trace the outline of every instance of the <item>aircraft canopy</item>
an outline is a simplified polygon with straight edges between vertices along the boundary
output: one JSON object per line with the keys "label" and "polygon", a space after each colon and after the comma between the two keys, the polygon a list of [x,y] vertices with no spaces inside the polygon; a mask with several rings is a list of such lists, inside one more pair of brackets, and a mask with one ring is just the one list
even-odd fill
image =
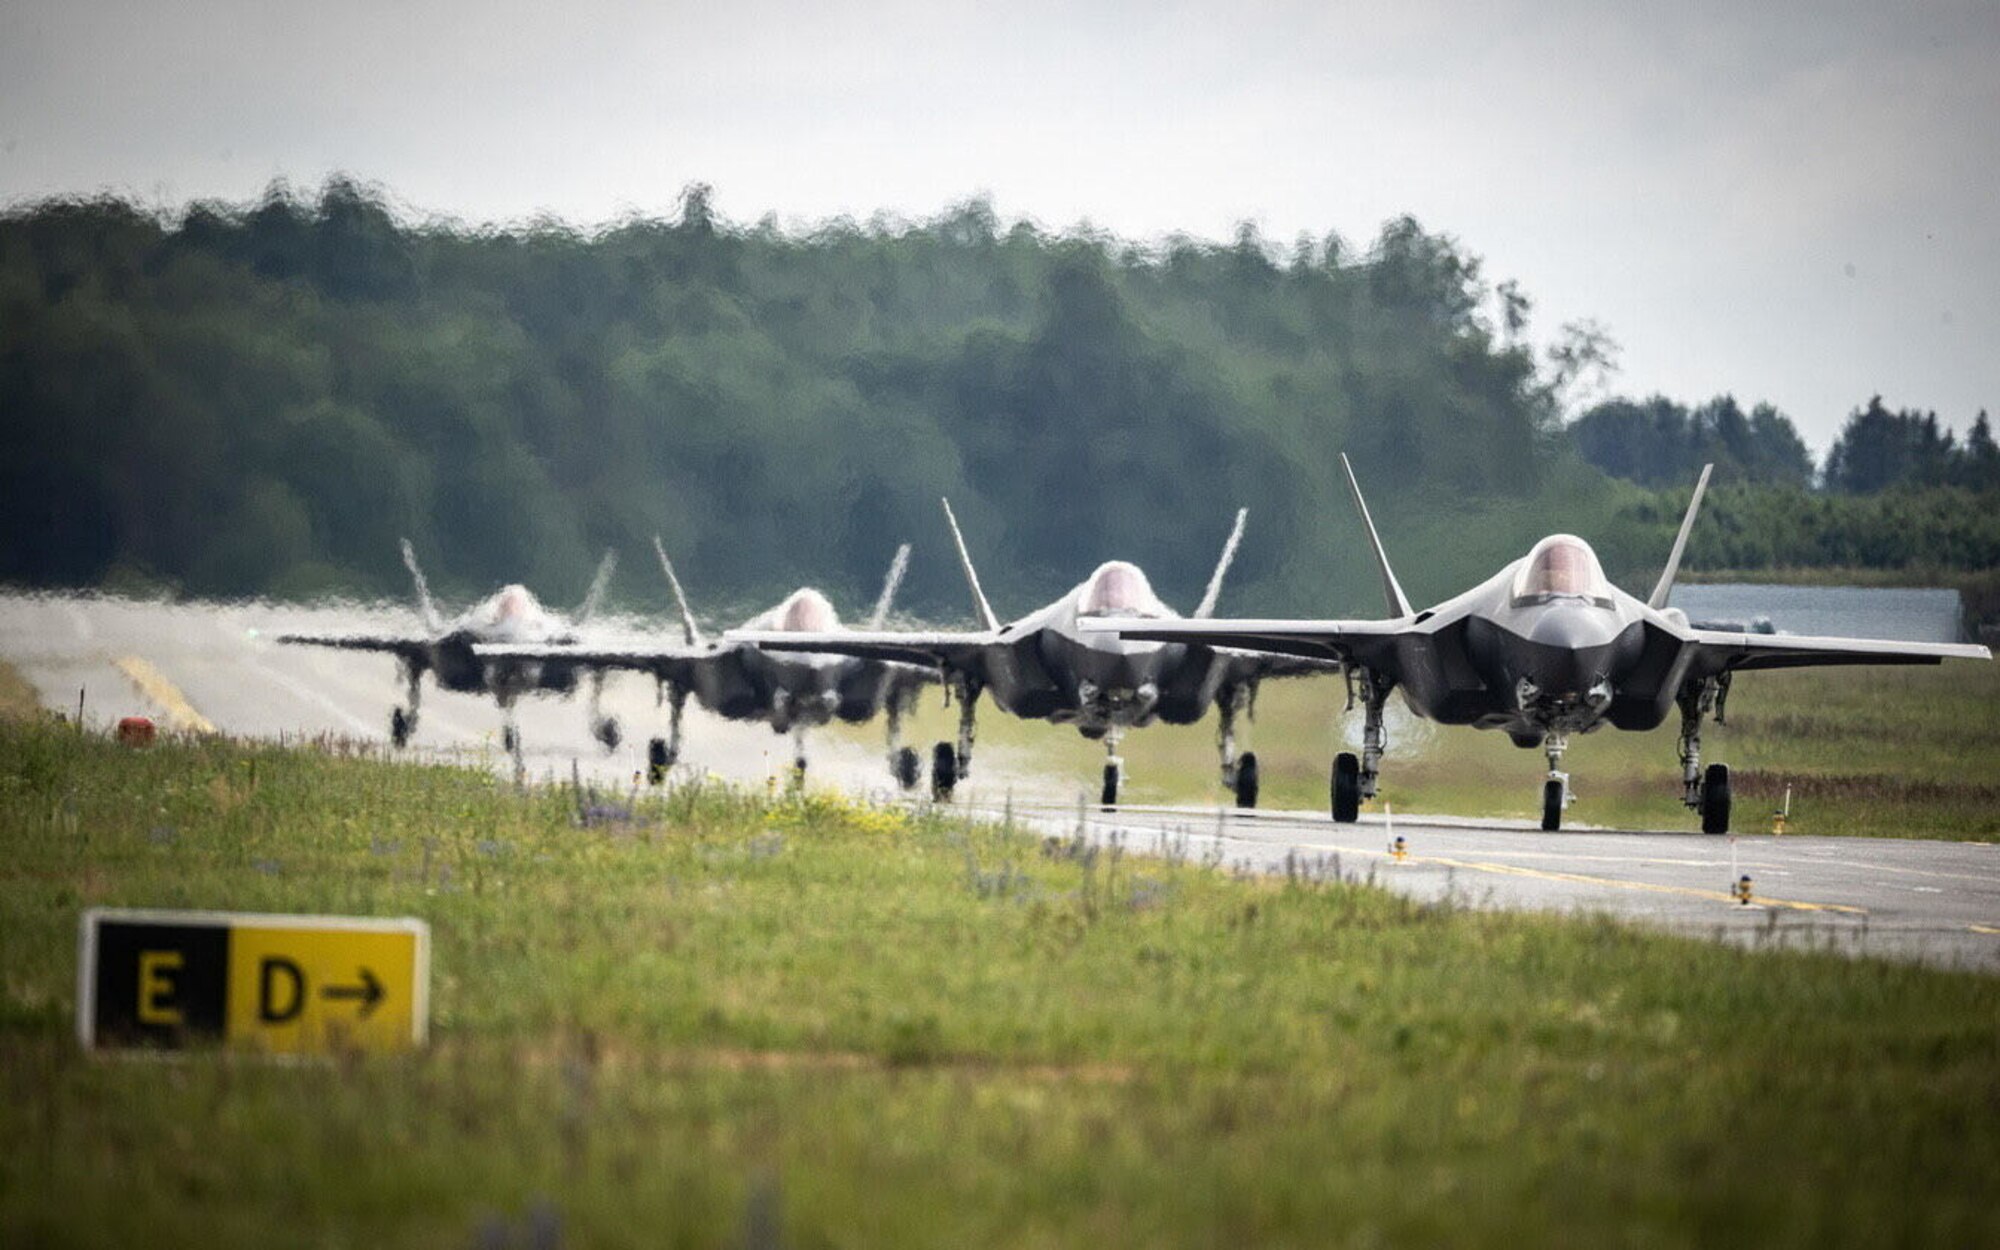
{"label": "aircraft canopy", "polygon": [[1149,617],[1165,617],[1173,614],[1154,593],[1144,573],[1135,565],[1120,560],[1102,564],[1085,583],[1078,601],[1078,614],[1088,616],[1107,615]]}
{"label": "aircraft canopy", "polygon": [[1611,587],[1594,552],[1584,540],[1568,534],[1557,534],[1541,539],[1522,563],[1515,579],[1512,594],[1513,601],[1542,601],[1557,597],[1578,597],[1609,605],[1611,601]]}

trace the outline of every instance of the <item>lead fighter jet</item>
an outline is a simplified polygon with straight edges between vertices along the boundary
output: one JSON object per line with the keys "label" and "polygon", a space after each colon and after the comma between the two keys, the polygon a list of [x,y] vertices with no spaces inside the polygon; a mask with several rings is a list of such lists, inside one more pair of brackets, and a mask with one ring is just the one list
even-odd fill
{"label": "lead fighter jet", "polygon": [[[1258,683],[1265,678],[1339,671],[1332,661],[1265,656],[1199,644],[1132,642],[1085,632],[1091,619],[1113,615],[1179,619],[1154,593],[1141,569],[1124,561],[1108,561],[1060,599],[1010,624],[1001,626],[982,590],[947,500],[946,516],[983,629],[972,631],[856,631],[836,633],[784,633],[745,628],[728,636],[772,651],[817,651],[920,664],[940,673],[961,708],[957,742],[935,744],[932,772],[933,793],[946,799],[970,772],[978,697],[989,689],[998,706],[1017,717],[1074,725],[1083,736],[1106,744],[1101,803],[1116,804],[1124,770],[1117,748],[1125,731],[1161,720],[1176,724],[1194,723],[1212,703],[1220,709],[1219,747],[1223,779],[1243,807],[1255,806],[1260,785],[1255,753],[1236,754],[1235,717],[1252,714]],[[1246,512],[1240,512],[1195,617],[1211,615],[1242,533]]]}
{"label": "lead fighter jet", "polygon": [[[729,636],[719,643],[704,640],[664,548],[656,536],[655,550],[681,615],[681,641],[615,646],[541,642],[510,642],[476,646],[478,656],[496,661],[553,663],[588,669],[598,676],[614,668],[652,673],[660,696],[669,708],[669,735],[649,740],[648,775],[657,785],[680,756],[683,709],[691,692],[706,709],[726,719],[767,723],[774,732],[793,735],[796,772],[806,771],[805,734],[835,718],[858,724],[886,711],[890,770],[904,789],[917,784],[920,761],[915,751],[900,744],[900,725],[921,687],[936,680],[935,674],[923,668],[851,658],[822,649],[808,655],[768,655]],[[831,603],[818,589],[801,588],[745,624],[745,630],[776,631],[783,637],[847,636]],[[898,548],[869,624],[880,629],[908,564],[909,546]]]}
{"label": "lead fighter jet", "polygon": [[[575,629],[587,623],[601,600],[615,565],[615,553],[608,550],[572,623],[545,609],[523,585],[509,584],[447,625],[434,603],[410,542],[404,539],[400,550],[414,581],[418,610],[425,629],[422,634],[282,634],[281,643],[392,653],[398,658],[407,689],[408,706],[392,708],[390,727],[392,744],[402,748],[418,725],[423,675],[430,671],[441,690],[493,695],[503,712],[503,744],[522,770],[521,743],[513,706],[521,695],[541,693],[570,694],[578,684],[576,666],[538,659],[497,659],[476,654],[478,644],[493,642],[550,644],[575,641]],[[601,678],[592,681],[590,720],[593,735],[609,749],[614,749],[621,737],[617,722],[600,711]]]}
{"label": "lead fighter jet", "polygon": [[1731,812],[1730,770],[1720,762],[1701,767],[1700,731],[1706,715],[1722,722],[1732,677],[1741,671],[1826,665],[1937,664],[1947,658],[1991,659],[1984,646],[1766,634],[1698,628],[1667,602],[1712,466],[1704,468],[1660,580],[1643,602],[1609,583],[1589,545],[1573,535],[1553,534],[1482,584],[1423,612],[1413,611],[1392,570],[1346,455],[1341,456],[1351,491],[1378,564],[1390,617],[1377,620],[1220,620],[1161,622],[1128,616],[1095,620],[1087,625],[1125,639],[1234,646],[1269,654],[1332,658],[1348,669],[1350,707],[1357,689],[1364,709],[1363,751],[1337,755],[1330,783],[1334,821],[1354,822],[1361,801],[1374,796],[1384,748],[1383,705],[1398,688],[1414,713],[1437,722],[1503,730],[1522,749],[1543,748],[1549,767],[1543,787],[1542,828],[1555,831],[1573,795],[1561,762],[1570,735],[1603,727],[1649,731],[1679,708],[1683,802],[1699,812],[1704,833],[1727,833]]}

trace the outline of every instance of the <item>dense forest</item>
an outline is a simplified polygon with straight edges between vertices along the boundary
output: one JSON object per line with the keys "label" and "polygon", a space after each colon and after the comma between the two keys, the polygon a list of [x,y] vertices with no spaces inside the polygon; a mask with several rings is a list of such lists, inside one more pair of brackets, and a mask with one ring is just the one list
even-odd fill
{"label": "dense forest", "polygon": [[[837,220],[806,232],[722,221],[696,186],[669,220],[637,217],[586,233],[552,221],[502,229],[400,220],[375,190],[339,178],[309,197],[277,184],[258,203],[155,212],[118,199],[34,203],[0,215],[0,582],[232,595],[402,594],[396,538],[410,535],[440,587],[464,595],[520,579],[557,601],[579,594],[602,547],[629,557],[613,594],[638,607],[664,601],[645,550],[660,533],[701,606],[721,614],[812,580],[852,610],[870,597],[897,541],[919,545],[906,602],[915,612],[954,616],[965,601],[936,500],[950,495],[1000,611],[1024,611],[1113,555],[1141,562],[1169,602],[1192,603],[1239,504],[1252,511],[1227,610],[1370,611],[1372,587],[1335,453],[1352,455],[1413,596],[1442,595],[1500,564],[1552,527],[1590,534],[1616,576],[1648,581],[1671,539],[1695,458],[1730,465],[1689,563],[1986,567],[2000,562],[1992,441],[1982,422],[1940,478],[1920,436],[1880,482],[1865,476],[1904,429],[1856,416],[1819,490],[1803,445],[1782,415],[1721,400],[1690,414],[1661,399],[1563,425],[1564,389],[1593,358],[1587,333],[1538,358],[1523,336],[1530,302],[1451,238],[1397,218],[1363,249],[1330,235],[1281,249],[1246,229],[1228,243],[1181,238],[1143,247],[1084,229],[1055,233],[970,202],[926,222]],[[1604,463],[1622,419],[1655,441],[1627,465]]]}

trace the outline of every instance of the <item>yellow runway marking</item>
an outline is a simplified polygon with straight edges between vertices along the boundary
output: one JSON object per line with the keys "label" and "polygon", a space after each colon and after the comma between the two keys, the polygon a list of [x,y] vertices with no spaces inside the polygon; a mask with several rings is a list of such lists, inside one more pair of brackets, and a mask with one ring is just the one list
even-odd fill
{"label": "yellow runway marking", "polygon": [[[1581,874],[1554,872],[1505,864],[1412,856],[1412,862],[1432,864],[1498,874],[1522,876],[1563,882],[1678,895],[1734,904],[1737,898],[1728,893],[1695,888],[1597,877]],[[1833,912],[1866,916],[1868,909],[1850,905],[1781,899],[1758,895],[1751,900],[1755,904],[1792,910]]]}
{"label": "yellow runway marking", "polygon": [[141,694],[160,708],[169,729],[178,731],[211,734],[218,732],[215,726],[190,705],[181,691],[150,662],[139,656],[125,656],[115,661],[115,666],[129,678]]}
{"label": "yellow runway marking", "polygon": [[1972,932],[1984,935],[2000,936],[2000,927],[1989,926],[1978,924],[1972,924],[1968,926]]}

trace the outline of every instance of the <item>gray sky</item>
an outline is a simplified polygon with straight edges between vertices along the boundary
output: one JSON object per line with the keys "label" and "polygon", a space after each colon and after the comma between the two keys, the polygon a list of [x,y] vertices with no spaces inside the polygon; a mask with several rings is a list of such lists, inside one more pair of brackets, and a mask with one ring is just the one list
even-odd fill
{"label": "gray sky", "polygon": [[709,181],[726,217],[807,222],[840,213],[924,215],[983,192],[1002,214],[1063,228],[1083,220],[1142,241],[1176,230],[1224,239],[1246,218],[1283,246],[1302,231],[1367,244],[1385,219],[1406,211],[1485,258],[1489,280],[1516,279],[1535,302],[1536,332],[1594,316],[1623,347],[1617,390],[1697,401],[1721,391],[1779,404],[1821,452],[1849,410],[1879,390],[1891,405],[1930,408],[1959,430],[2000,402],[2000,3],[1710,3],[1637,5],[1517,0],[1485,4],[780,2],[528,5],[503,2],[289,4],[276,0],[10,1],[0,8],[0,201],[111,188],[170,205],[195,197],[254,198],[274,175],[311,188],[336,169],[385,185],[407,209],[483,222],[550,213],[588,225],[631,211],[670,214],[685,183]]}

